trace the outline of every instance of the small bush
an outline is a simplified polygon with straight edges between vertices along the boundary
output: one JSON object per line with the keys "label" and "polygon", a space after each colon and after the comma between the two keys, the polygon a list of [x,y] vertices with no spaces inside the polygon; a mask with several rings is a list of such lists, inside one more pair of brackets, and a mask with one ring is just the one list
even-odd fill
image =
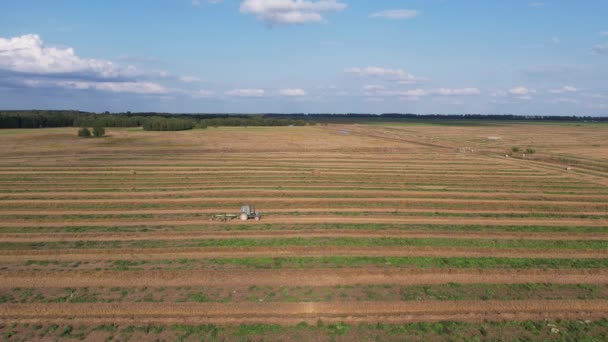
{"label": "small bush", "polygon": [[534,154],[536,151],[535,150],[531,148],[527,148],[525,152],[527,154]]}
{"label": "small bush", "polygon": [[72,333],[73,329],[74,328],[70,325],[68,325],[64,327],[60,334],[60,336],[64,337],[68,336]]}
{"label": "small bush", "polygon": [[516,153],[520,152],[520,148],[518,147],[512,147],[512,152]]}
{"label": "small bush", "polygon": [[96,137],[103,137],[105,134],[105,129],[103,127],[99,126],[95,126],[93,129],[93,135]]}
{"label": "small bush", "polygon": [[78,132],[78,136],[83,137],[91,137],[91,131],[87,128],[85,127],[81,127]]}

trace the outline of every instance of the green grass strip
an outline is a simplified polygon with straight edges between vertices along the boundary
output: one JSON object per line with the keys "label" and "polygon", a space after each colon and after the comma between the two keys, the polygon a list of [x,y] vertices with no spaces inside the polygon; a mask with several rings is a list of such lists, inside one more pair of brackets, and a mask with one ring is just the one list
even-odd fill
{"label": "green grass strip", "polygon": [[[280,269],[295,268],[299,269],[322,268],[354,268],[371,266],[385,268],[435,268],[488,269],[496,268],[508,269],[600,269],[608,267],[608,258],[598,259],[562,259],[540,258],[506,258],[484,257],[368,257],[364,256],[354,257],[326,256],[328,257],[286,257],[274,258],[270,257],[250,258],[193,259],[153,260],[122,260],[108,261],[108,268],[115,270],[125,270],[163,269],[186,270],[223,267],[253,269]],[[25,261],[26,266],[34,266],[43,265],[44,261]]]}
{"label": "green grass strip", "polygon": [[246,238],[224,239],[169,240],[106,241],[69,241],[47,242],[0,242],[0,249],[8,250],[23,249],[80,249],[99,248],[103,249],[112,248],[172,248],[176,247],[185,248],[238,247],[451,247],[474,248],[490,248],[553,249],[588,249],[607,250],[608,242],[601,240],[503,240],[477,239],[425,238],[326,238],[322,237],[308,238],[296,238],[252,239]]}
{"label": "green grass strip", "polygon": [[603,342],[608,338],[608,319],[604,318],[595,321],[571,320],[513,321],[469,323],[452,321],[408,323],[404,324],[386,323],[326,323],[320,319],[313,324],[301,322],[296,325],[259,324],[231,324],[227,325],[205,324],[197,325],[175,324],[169,325],[155,324],[133,325],[103,324],[98,325],[42,323],[7,323],[0,326],[0,332],[6,341],[23,341],[35,339],[52,340],[94,340],[109,340],[131,341],[152,340],[189,341],[417,341],[541,341],[570,341]]}

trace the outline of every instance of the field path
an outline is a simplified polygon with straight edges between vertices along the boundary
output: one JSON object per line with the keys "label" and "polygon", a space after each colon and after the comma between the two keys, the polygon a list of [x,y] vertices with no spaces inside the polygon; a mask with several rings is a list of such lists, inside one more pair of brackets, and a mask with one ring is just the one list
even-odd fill
{"label": "field path", "polygon": [[389,303],[367,302],[345,303],[233,303],[229,304],[207,303],[203,304],[183,303],[165,303],[161,305],[148,303],[126,304],[110,304],[98,303],[94,305],[86,304],[7,304],[0,306],[0,321],[35,322],[68,319],[77,322],[96,322],[125,323],[129,322],[164,323],[178,322],[235,323],[270,323],[293,324],[303,321],[314,323],[319,319],[328,322],[342,321],[347,322],[412,322],[454,320],[474,322],[486,321],[544,319],[572,318],[581,319],[596,319],[608,316],[608,300],[528,300],[524,301],[432,301]]}
{"label": "field path", "polygon": [[398,269],[356,268],[354,269],[293,269],[259,270],[157,271],[102,271],[80,272],[54,272],[50,271],[20,272],[4,271],[0,288],[29,287],[76,287],[99,286],[145,287],[182,286],[221,286],[234,285],[247,286],[251,285],[284,286],[328,286],[366,284],[388,284],[413,285],[459,283],[464,284],[514,284],[537,283],[570,284],[608,284],[608,270],[591,270],[579,269],[575,270],[505,269]]}

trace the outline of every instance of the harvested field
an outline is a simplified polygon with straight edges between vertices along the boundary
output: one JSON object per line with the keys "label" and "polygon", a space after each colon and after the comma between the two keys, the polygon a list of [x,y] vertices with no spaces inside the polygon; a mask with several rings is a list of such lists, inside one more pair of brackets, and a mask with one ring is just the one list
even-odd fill
{"label": "harvested field", "polygon": [[[139,340],[201,338],[235,340],[378,339],[383,340],[442,339],[460,328],[463,338],[479,335],[499,339],[507,337],[576,339],[587,335],[601,339],[608,334],[608,128],[600,125],[526,124],[514,123],[477,126],[383,125],[336,125],[301,127],[214,128],[180,132],[149,132],[110,128],[106,139],[76,139],[76,129],[27,130],[0,136],[0,331],[7,336],[30,336],[42,339],[65,338]],[[243,204],[254,204],[264,215],[261,221],[210,221],[213,214],[235,214]],[[513,146],[534,147],[536,155],[504,157]],[[465,145],[475,152],[458,152]]]}

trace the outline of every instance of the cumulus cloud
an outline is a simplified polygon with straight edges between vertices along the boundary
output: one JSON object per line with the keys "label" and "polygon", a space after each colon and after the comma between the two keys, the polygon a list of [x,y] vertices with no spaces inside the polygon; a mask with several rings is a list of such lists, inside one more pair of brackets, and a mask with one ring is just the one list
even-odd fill
{"label": "cumulus cloud", "polygon": [[232,89],[234,90],[227,91],[225,94],[230,96],[243,97],[261,97],[265,96],[265,90],[261,89]]}
{"label": "cumulus cloud", "polygon": [[110,61],[98,59],[91,59],[79,57],[71,47],[63,47],[47,46],[38,34],[28,34],[11,38],[0,38],[0,73],[7,77],[13,79],[15,83],[31,87],[56,87],[69,89],[146,94],[160,94],[168,92],[168,89],[161,85],[153,82],[142,82],[135,79],[150,77],[164,78],[169,76],[165,73],[161,72],[146,75],[132,66],[122,67]]}
{"label": "cumulus cloud", "polygon": [[556,89],[551,89],[547,91],[550,93],[555,94],[574,93],[578,91],[579,90],[575,87],[571,86],[563,86],[563,87]]}
{"label": "cumulus cloud", "polygon": [[419,83],[425,80],[424,78],[417,77],[401,69],[394,69],[371,66],[363,68],[348,68],[343,71],[349,74],[355,75],[361,77],[372,77],[381,78],[392,81],[396,81],[400,84],[412,84]]}
{"label": "cumulus cloud", "polygon": [[421,13],[417,10],[403,9],[394,9],[392,10],[386,10],[377,12],[370,14],[370,17],[375,18],[379,18],[390,19],[394,20],[411,19],[416,17]]}
{"label": "cumulus cloud", "polygon": [[523,86],[518,86],[508,90],[508,93],[512,95],[521,96],[529,95],[530,94],[534,92],[534,91]]}
{"label": "cumulus cloud", "polygon": [[242,13],[254,15],[258,19],[271,25],[276,24],[294,24],[319,23],[324,21],[323,14],[327,12],[331,12],[342,11],[347,5],[336,0],[321,0],[317,1],[301,0],[246,0],[241,3],[240,10]]}
{"label": "cumulus cloud", "polygon": [[506,96],[517,99],[524,100],[528,100],[532,99],[532,95],[536,93],[536,90],[528,88],[524,86],[517,86],[505,91],[499,91],[493,94],[492,96],[497,97],[506,97]]}
{"label": "cumulus cloud", "polygon": [[285,89],[280,89],[278,93],[282,96],[291,97],[299,97],[306,96],[307,92],[303,89],[297,88],[289,88]]}
{"label": "cumulus cloud", "polygon": [[168,92],[166,88],[158,84],[150,82],[95,82],[73,81],[57,81],[56,85],[66,88],[72,89],[85,90],[93,89],[94,90],[106,91],[120,93],[152,94],[164,94]]}
{"label": "cumulus cloud", "polygon": [[69,74],[73,73],[86,74],[101,78],[113,78],[133,74],[134,68],[120,68],[113,63],[109,61],[94,59],[86,59],[78,57],[75,53],[74,49],[69,47],[54,47],[46,46],[38,35],[34,34],[30,34],[11,38],[0,38],[0,69],[21,73],[38,74]]}

